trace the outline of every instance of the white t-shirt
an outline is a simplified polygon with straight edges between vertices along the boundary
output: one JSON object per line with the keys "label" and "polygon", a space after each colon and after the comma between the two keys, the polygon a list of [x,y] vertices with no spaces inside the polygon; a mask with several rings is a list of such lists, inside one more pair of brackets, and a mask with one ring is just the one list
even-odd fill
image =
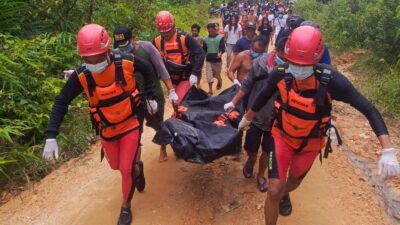
{"label": "white t-shirt", "polygon": [[273,23],[275,18],[273,14],[269,14],[271,15],[268,15],[268,20],[272,26]]}
{"label": "white t-shirt", "polygon": [[275,34],[278,34],[280,30],[286,28],[286,18],[283,17],[281,20],[278,16],[276,19],[275,17],[274,24],[275,28],[276,26]]}
{"label": "white t-shirt", "polygon": [[236,43],[240,38],[239,32],[243,31],[242,30],[241,26],[239,24],[238,27],[235,32],[234,28],[233,26],[230,32],[229,29],[229,25],[226,25],[225,30],[224,28],[224,32],[228,33],[227,42],[229,44],[236,44]]}
{"label": "white t-shirt", "polygon": [[288,14],[286,14],[282,17],[287,20],[288,18]]}
{"label": "white t-shirt", "polygon": [[263,15],[259,15],[258,19],[260,23],[262,21],[263,17]]}

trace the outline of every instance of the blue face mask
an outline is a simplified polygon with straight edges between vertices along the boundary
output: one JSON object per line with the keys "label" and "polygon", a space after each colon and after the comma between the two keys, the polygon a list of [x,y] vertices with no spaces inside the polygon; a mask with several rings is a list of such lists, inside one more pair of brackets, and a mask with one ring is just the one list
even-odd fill
{"label": "blue face mask", "polygon": [[299,80],[303,80],[308,78],[309,77],[314,73],[314,69],[313,66],[301,66],[290,64],[289,65],[288,70],[292,75],[295,79]]}
{"label": "blue face mask", "polygon": [[276,55],[274,61],[277,66],[281,65],[285,63],[285,61],[281,59],[278,55]]}
{"label": "blue face mask", "polygon": [[254,59],[260,56],[261,54],[261,53],[256,52],[252,50],[251,51],[250,53],[252,58]]}
{"label": "blue face mask", "polygon": [[120,51],[124,53],[128,53],[132,51],[134,49],[134,45],[131,43],[125,47],[123,47],[119,48]]}

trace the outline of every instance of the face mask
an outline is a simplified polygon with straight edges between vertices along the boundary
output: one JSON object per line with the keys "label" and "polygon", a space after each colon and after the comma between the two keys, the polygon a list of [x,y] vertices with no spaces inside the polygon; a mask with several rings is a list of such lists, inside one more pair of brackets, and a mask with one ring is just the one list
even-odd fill
{"label": "face mask", "polygon": [[299,80],[303,80],[309,77],[314,73],[314,69],[313,66],[299,66],[291,64],[289,64],[288,70],[292,75],[295,79]]}
{"label": "face mask", "polygon": [[283,15],[281,14],[279,14],[279,18],[282,19],[283,17]]}
{"label": "face mask", "polygon": [[100,73],[104,71],[107,67],[109,64],[109,58],[107,57],[108,58],[104,61],[100,63],[96,64],[89,64],[85,63],[85,66],[90,72],[95,73]]}
{"label": "face mask", "polygon": [[260,56],[261,54],[252,50],[251,51],[250,53],[252,58],[254,59]]}
{"label": "face mask", "polygon": [[274,61],[277,66],[281,65],[285,63],[285,61],[281,59],[278,55],[276,55]]}
{"label": "face mask", "polygon": [[128,46],[121,48],[119,48],[120,51],[124,53],[128,53],[132,51],[134,48],[134,46],[131,42]]}

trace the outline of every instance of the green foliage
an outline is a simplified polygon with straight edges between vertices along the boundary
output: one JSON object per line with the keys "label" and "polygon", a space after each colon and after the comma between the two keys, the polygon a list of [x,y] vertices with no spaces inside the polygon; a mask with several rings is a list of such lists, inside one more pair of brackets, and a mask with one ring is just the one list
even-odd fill
{"label": "green foliage", "polygon": [[332,0],[325,4],[320,1],[314,0],[302,0],[295,3],[294,8],[295,12],[301,15],[306,19],[315,21],[320,25],[324,35],[325,40],[336,50],[341,52],[359,48],[366,48],[370,50],[380,57],[391,63],[395,62],[399,59],[400,49],[399,29],[400,25],[399,8],[400,0],[380,0],[376,1],[366,0]]}
{"label": "green foliage", "polygon": [[381,111],[387,114],[395,117],[400,119],[400,66],[393,66],[387,63],[383,60],[380,60],[373,56],[369,56],[358,61],[355,65],[355,69],[357,69],[358,73],[363,75],[356,83],[358,88],[362,90],[374,103],[378,105]]}
{"label": "green foliage", "polygon": [[369,50],[369,56],[358,61],[355,67],[362,76],[357,83],[358,87],[375,103],[380,107],[383,112],[399,117],[400,115],[400,0],[334,0],[322,2],[315,0],[300,0],[295,5],[295,12],[301,15],[306,19],[315,21],[320,25],[324,35],[324,39],[337,51],[342,52],[360,48]]}
{"label": "green foliage", "polygon": [[[0,1],[0,79],[0,188],[10,185],[19,185],[25,182],[42,178],[52,169],[41,157],[46,127],[49,121],[49,116],[55,97],[61,90],[64,84],[62,70],[69,68],[74,68],[82,62],[76,53],[76,33],[82,25],[92,22],[100,24],[106,27],[111,35],[115,27],[123,25],[131,28],[138,39],[152,40],[158,34],[155,28],[154,20],[156,13],[160,10],[169,10],[174,14],[178,27],[188,31],[194,22],[204,26],[208,19],[208,5],[205,1],[171,0],[117,0],[113,1],[103,0],[17,0],[13,1]],[[92,131],[85,99],[81,95],[71,105],[62,125],[58,139],[60,146],[60,157],[62,162],[83,153],[96,138]]]}

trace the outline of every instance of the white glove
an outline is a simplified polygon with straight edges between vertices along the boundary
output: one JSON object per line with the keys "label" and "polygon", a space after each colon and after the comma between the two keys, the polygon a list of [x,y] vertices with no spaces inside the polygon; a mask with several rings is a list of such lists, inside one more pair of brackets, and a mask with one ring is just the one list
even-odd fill
{"label": "white glove", "polygon": [[190,74],[189,81],[191,85],[196,85],[198,81],[198,77],[196,75],[192,74],[191,76]]}
{"label": "white glove", "polygon": [[234,79],[233,82],[234,85],[239,85],[239,87],[241,87],[241,83],[236,79]]}
{"label": "white glove", "polygon": [[158,105],[156,101],[157,100],[146,100],[147,109],[148,111],[151,115],[155,115],[157,113],[158,109]]}
{"label": "white glove", "polygon": [[224,108],[225,112],[231,112],[235,107],[235,106],[232,101],[231,102],[224,104]]}
{"label": "white glove", "polygon": [[239,124],[238,127],[239,130],[242,130],[247,127],[251,124],[251,121],[247,120],[244,115],[242,118],[242,119]]}
{"label": "white glove", "polygon": [[179,98],[175,90],[176,89],[172,89],[170,90],[169,91],[169,98],[171,102],[176,104],[178,102]]}
{"label": "white glove", "polygon": [[46,141],[43,152],[43,156],[47,161],[54,160],[54,156],[56,160],[59,156],[58,152],[59,148],[58,147],[57,140],[55,139],[46,139]]}
{"label": "white glove", "polygon": [[384,178],[394,176],[399,176],[400,174],[400,168],[399,163],[396,157],[396,149],[392,148],[387,148],[389,149],[383,149],[381,157],[378,163],[378,174],[383,175]]}
{"label": "white glove", "polygon": [[64,75],[64,79],[67,80],[68,80],[74,71],[75,70],[65,70],[63,71]]}

